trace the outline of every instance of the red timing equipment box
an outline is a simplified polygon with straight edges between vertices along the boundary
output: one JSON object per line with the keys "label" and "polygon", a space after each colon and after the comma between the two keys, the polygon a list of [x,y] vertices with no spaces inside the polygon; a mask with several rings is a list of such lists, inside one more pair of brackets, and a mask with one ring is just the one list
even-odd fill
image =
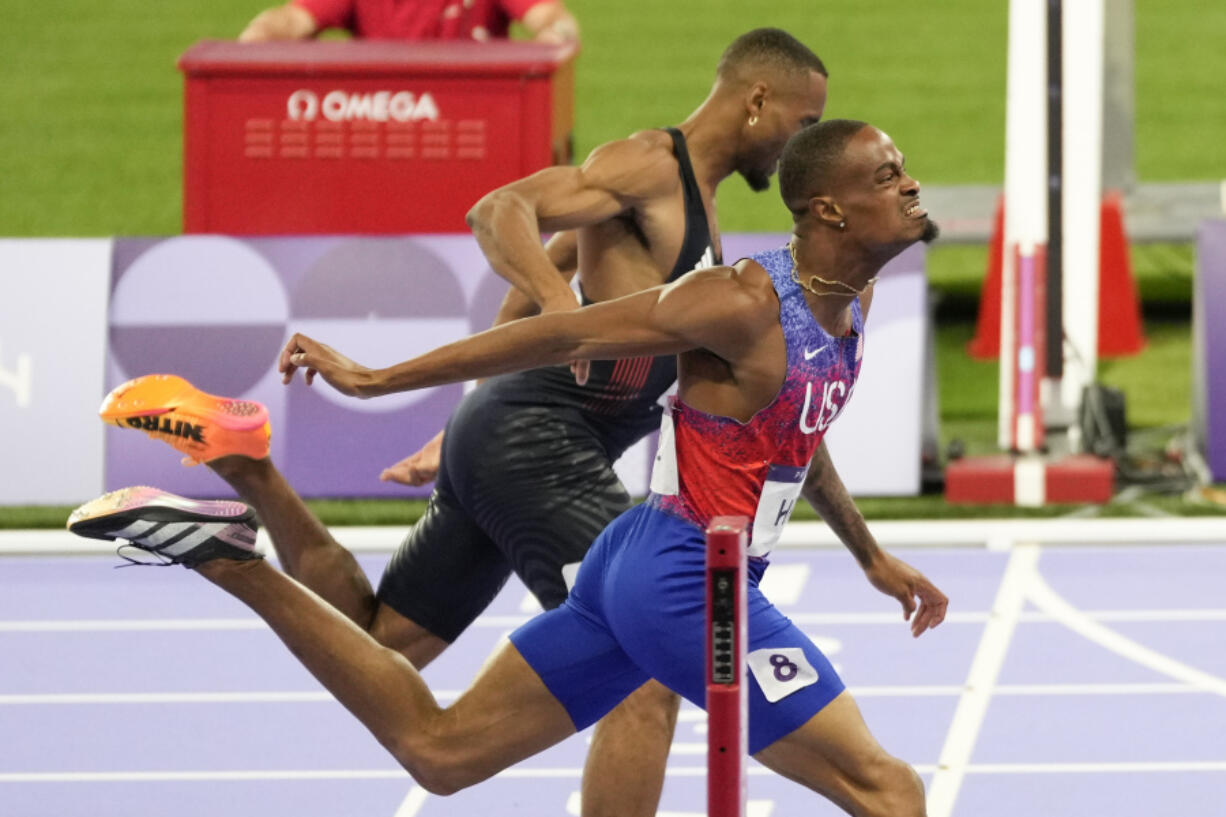
{"label": "red timing equipment box", "polygon": [[184,231],[191,233],[253,234],[467,232],[464,215],[480,197],[496,187],[550,165],[569,162],[573,116],[573,46],[510,41],[413,43],[350,41],[259,43],[204,41],[190,48],[178,61],[185,78],[184,149]]}

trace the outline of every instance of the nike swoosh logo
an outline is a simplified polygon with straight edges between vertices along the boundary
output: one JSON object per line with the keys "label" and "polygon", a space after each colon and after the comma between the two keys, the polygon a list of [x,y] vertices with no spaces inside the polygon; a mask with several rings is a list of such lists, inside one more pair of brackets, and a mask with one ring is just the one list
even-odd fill
{"label": "nike swoosh logo", "polygon": [[811,351],[807,349],[804,352],[805,361],[810,360],[825,349],[830,344],[828,344]]}

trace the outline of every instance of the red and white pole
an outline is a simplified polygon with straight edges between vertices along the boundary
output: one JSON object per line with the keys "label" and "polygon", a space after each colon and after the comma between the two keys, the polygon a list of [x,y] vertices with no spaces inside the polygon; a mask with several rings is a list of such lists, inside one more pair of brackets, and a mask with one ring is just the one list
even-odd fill
{"label": "red and white pole", "polygon": [[706,706],[708,717],[708,817],[744,817],[746,808],[747,710],[746,651],[747,647],[746,580],[747,545],[749,520],[743,516],[723,516],[712,519],[706,531],[707,613],[706,644]]}

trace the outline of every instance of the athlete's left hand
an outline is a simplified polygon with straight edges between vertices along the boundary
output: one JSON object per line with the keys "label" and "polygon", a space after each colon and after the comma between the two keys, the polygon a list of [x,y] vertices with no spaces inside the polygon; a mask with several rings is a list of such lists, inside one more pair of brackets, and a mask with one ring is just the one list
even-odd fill
{"label": "athlete's left hand", "polygon": [[[910,620],[912,636],[917,637],[927,630],[934,628],[944,620],[948,602],[948,598],[919,571],[884,551],[880,551],[878,556],[866,570],[866,574],[871,584],[880,591],[897,599],[903,606],[905,620]],[[919,602],[917,611],[916,598]]]}
{"label": "athlete's left hand", "polygon": [[423,485],[436,479],[441,460],[441,447],[446,432],[440,431],[437,435],[425,444],[421,449],[382,471],[379,478],[382,481],[392,481],[414,487]]}
{"label": "athlete's left hand", "polygon": [[369,380],[370,369],[360,365],[328,346],[296,332],[279,355],[278,370],[282,375],[283,383],[289,385],[297,369],[305,369],[305,382],[310,386],[317,374],[341,393],[350,396],[363,397],[370,396],[362,392],[361,386]]}

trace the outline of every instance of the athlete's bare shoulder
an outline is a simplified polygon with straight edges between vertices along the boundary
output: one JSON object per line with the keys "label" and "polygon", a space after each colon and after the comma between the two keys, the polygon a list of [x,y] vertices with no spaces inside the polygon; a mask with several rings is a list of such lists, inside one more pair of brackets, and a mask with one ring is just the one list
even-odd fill
{"label": "athlete's bare shoulder", "polygon": [[733,265],[706,268],[687,273],[667,288],[684,294],[684,301],[675,305],[687,315],[681,320],[703,327],[694,337],[701,341],[700,345],[717,352],[726,351],[728,347],[740,348],[753,341],[779,322],[779,303],[768,272],[751,259],[744,259]]}
{"label": "athlete's bare shoulder", "polygon": [[732,275],[739,287],[745,305],[753,309],[755,317],[768,323],[777,321],[779,312],[779,299],[770,275],[764,267],[752,258],[742,258],[731,267]]}
{"label": "athlete's bare shoulder", "polygon": [[668,132],[662,129],[655,128],[638,131],[632,134],[627,138],[648,147],[662,151],[673,157],[673,142]]}
{"label": "athlete's bare shoulder", "polygon": [[[680,277],[674,287],[690,279],[701,282],[701,291],[691,293],[690,306],[694,328],[687,336],[698,347],[682,355],[681,380],[688,401],[713,400],[710,405],[722,407],[714,412],[746,420],[776,393],[782,380],[784,356],[779,353],[784,341],[779,315],[779,301],[767,271],[753,259],[742,259],[732,266],[715,267],[695,271]],[[728,391],[734,385],[737,395]]]}
{"label": "athlete's bare shoulder", "polygon": [[681,183],[676,158],[673,152],[672,141],[666,132],[658,130],[636,132],[627,138],[602,144],[594,149],[582,166],[582,173],[588,184],[601,187],[624,197],[643,200],[675,194]]}

